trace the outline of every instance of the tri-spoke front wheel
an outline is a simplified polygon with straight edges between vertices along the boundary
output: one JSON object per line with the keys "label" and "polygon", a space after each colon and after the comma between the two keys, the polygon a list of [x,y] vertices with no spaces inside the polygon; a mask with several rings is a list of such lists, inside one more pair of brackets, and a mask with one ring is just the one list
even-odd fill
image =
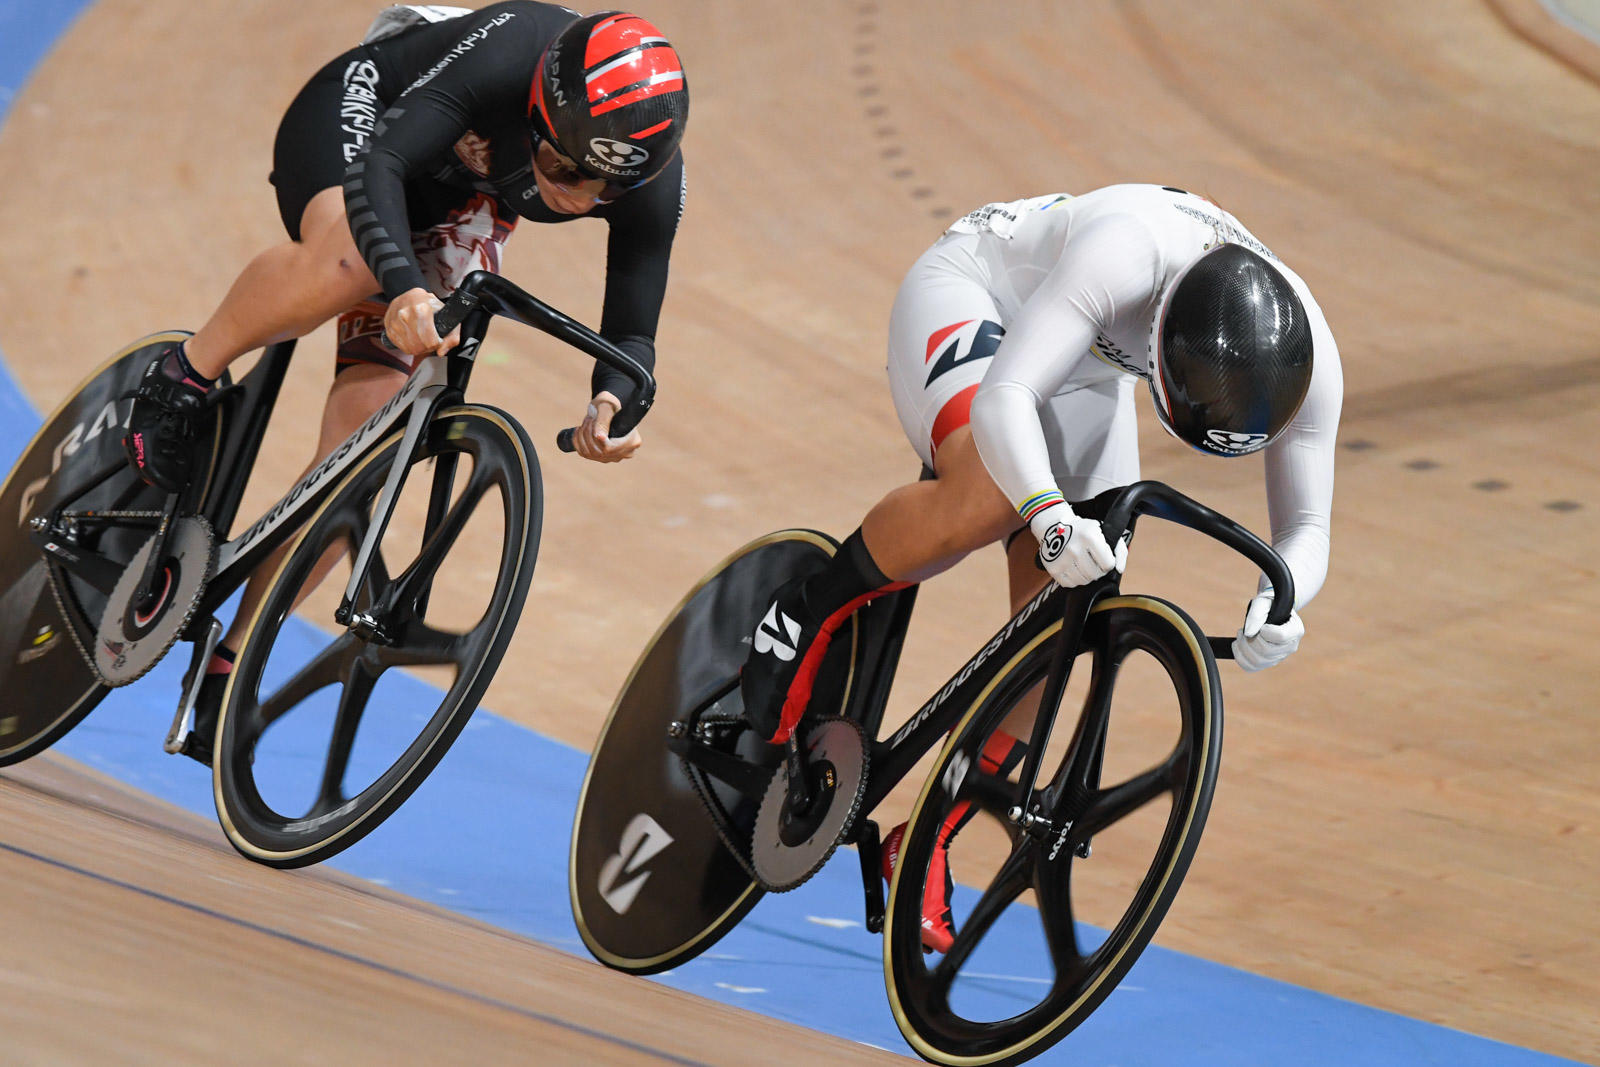
{"label": "tri-spoke front wheel", "polygon": [[[213,762],[215,795],[222,826],[233,845],[249,858],[277,867],[298,867],[325,859],[360,839],[397,808],[433,769],[475,710],[511,638],[528,589],[538,545],[542,498],[535,453],[520,425],[498,410],[473,404],[437,413],[354,604],[352,626],[339,628],[332,620],[398,449],[399,433],[362,459],[307,524],[280,567],[249,628],[224,704]],[[288,622],[304,600],[303,614],[326,631]]]}
{"label": "tri-spoke front wheel", "polygon": [[[927,1060],[949,1064],[1014,1064],[1037,1055],[1075,1028],[1112,992],[1152,938],[1192,861],[1207,815],[1219,765],[1223,705],[1214,661],[1201,630],[1177,607],[1150,597],[1124,596],[1099,602],[1090,615],[1077,661],[1029,791],[1021,776],[1033,760],[1002,773],[986,755],[1001,729],[1025,741],[1058,643],[1060,623],[1053,624],[1001,671],[973,704],[937,761],[911,816],[893,886],[884,930],[886,979],[891,1007],[908,1042]],[[954,889],[954,941],[945,955],[924,955],[920,927],[929,868],[942,883],[944,865],[932,863],[940,841],[948,842],[948,870],[980,890]]]}

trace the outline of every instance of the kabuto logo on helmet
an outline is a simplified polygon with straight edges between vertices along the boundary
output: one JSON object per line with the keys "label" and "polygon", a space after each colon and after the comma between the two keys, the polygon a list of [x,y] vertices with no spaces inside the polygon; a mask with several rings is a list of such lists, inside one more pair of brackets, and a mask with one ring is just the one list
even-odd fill
{"label": "kabuto logo on helmet", "polygon": [[573,19],[544,50],[530,94],[529,110],[537,128],[533,131],[595,178],[618,179],[630,187],[652,178],[675,159],[688,114],[688,91],[681,62],[668,41],[654,25],[631,13],[611,11]]}
{"label": "kabuto logo on helmet", "polygon": [[645,148],[609,138],[597,137],[590,140],[589,144],[592,151],[604,161],[618,168],[636,168],[647,160],[650,154]]}
{"label": "kabuto logo on helmet", "polygon": [[1213,429],[1206,431],[1206,439],[1212,445],[1224,451],[1246,453],[1258,450],[1266,443],[1269,435],[1262,433],[1244,433]]}
{"label": "kabuto logo on helmet", "polygon": [[1053,562],[1061,556],[1072,534],[1071,528],[1063,523],[1058,523],[1047,531],[1041,541],[1040,557],[1045,562]]}

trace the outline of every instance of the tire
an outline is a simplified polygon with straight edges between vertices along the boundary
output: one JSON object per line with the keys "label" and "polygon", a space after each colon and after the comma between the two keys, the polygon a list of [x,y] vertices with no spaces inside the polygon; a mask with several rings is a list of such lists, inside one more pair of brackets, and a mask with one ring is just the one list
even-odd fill
{"label": "tire", "polygon": [[[658,973],[703,953],[734,927],[764,894],[747,867],[749,827],[754,823],[756,803],[690,766],[667,747],[669,725],[684,720],[708,693],[732,687],[712,708],[732,724],[725,728],[717,746],[759,766],[781,758],[782,748],[767,745],[743,726],[736,679],[749,650],[749,638],[778,584],[822,568],[838,546],[832,539],[811,530],[783,530],[758,539],[731,554],[685,595],[649,641],[626,680],[599,735],[578,802],[569,861],[569,892],[575,923],[588,950],[606,966],[636,974]],[[855,620],[833,642],[816,684],[812,712],[837,716],[846,705],[858,655]],[[721,820],[707,808],[702,788],[728,818]],[[838,693],[838,702],[821,700],[822,693]],[[729,838],[743,850],[742,858],[728,847]]]}
{"label": "tire", "polygon": [[[974,701],[935,763],[909,820],[901,861],[893,882],[884,933],[884,967],[891,1010],[910,1045],[928,1061],[950,1065],[1013,1064],[1034,1057],[1072,1031],[1112,992],[1147,945],[1175,896],[1200,840],[1216,783],[1222,728],[1222,699],[1215,663],[1203,632],[1178,607],[1148,596],[1122,596],[1100,602],[1091,612],[1080,653],[1093,664],[1079,734],[1064,699],[1053,733],[1075,739],[1064,754],[1051,747],[1038,775],[1040,798],[1033,807],[1052,821],[1039,835],[1023,832],[1005,813],[1021,799],[1021,783],[974,772],[985,744],[1016,705],[1048,674],[1062,622],[1055,621],[1005,665]],[[931,966],[921,948],[920,925],[924,887],[937,833],[948,812],[965,801],[1003,829],[1011,849],[977,903],[957,916],[955,944]],[[1155,746],[1162,757],[1109,788],[1099,787],[1108,738],[1121,738],[1122,716],[1136,721],[1150,703],[1134,691],[1120,704],[1115,697],[1125,661],[1134,651],[1146,653],[1164,670],[1177,701],[1176,743]],[[996,977],[968,964],[1001,915],[1029,889],[1039,904],[1038,918],[1009,927],[1011,938],[1034,931],[1053,977],[1025,979],[1049,989],[1033,1006],[1017,1011],[1015,1004],[1033,1002],[1038,985],[1009,987],[1001,1018],[973,1018],[975,980]],[[1106,938],[1100,945],[1084,949],[1073,872],[1089,883],[1118,862],[1090,848],[1131,818],[1155,843],[1150,861],[1130,864],[1128,897],[1116,896]],[[1073,791],[1071,766],[1087,775],[1088,788]],[[1140,811],[1163,796],[1172,801],[1164,821],[1158,808]]]}
{"label": "tire", "polygon": [[[162,507],[167,494],[143,483],[126,463],[120,442],[131,394],[158,346],[189,336],[175,330],[142,338],[106,361],[52,412],[20,455],[0,490],[0,693],[7,694],[0,715],[0,766],[16,763],[46,749],[80,722],[108,693],[80,650],[91,647],[107,595],[49,562],[29,535],[28,520],[46,513],[104,471],[111,476],[78,498],[83,509],[153,510]],[[153,532],[144,527],[113,527],[85,537],[80,544],[115,560],[129,561]],[[204,482],[195,498],[203,500],[215,481],[215,461],[224,432],[224,413],[220,410],[203,436],[206,453],[199,462]],[[61,596],[57,598],[47,569],[54,567]]]}
{"label": "tire", "polygon": [[[223,701],[213,754],[213,786],[220,822],[229,840],[242,855],[271,867],[292,868],[319,862],[347,848],[378,826],[420,785],[462,730],[488,686],[519,620],[534,568],[542,516],[541,480],[532,443],[514,419],[494,408],[465,404],[435,414],[400,502],[425,500],[440,478],[461,491],[427,539],[409,538],[397,510],[354,609],[366,613],[387,594],[397,599],[385,616],[387,638],[368,639],[347,628],[316,636],[310,661],[282,631],[315,564],[326,553],[353,557],[399,448],[404,431],[395,433],[357,463],[297,535],[251,620]],[[492,576],[481,614],[462,632],[438,620],[469,597],[456,575],[440,578],[458,536],[474,517],[500,522],[500,555],[491,571],[467,570]],[[388,685],[416,685],[392,669],[433,665],[454,671],[443,692],[424,690],[426,704],[440,697],[433,710],[406,722],[401,712],[416,705],[414,694],[395,699]],[[325,689],[337,693],[336,710],[326,734],[320,728],[330,706]],[[399,573],[388,568],[402,548],[416,555]],[[362,718],[370,703],[385,710],[365,729]],[[324,593],[337,601],[346,583],[341,578]],[[299,809],[305,783],[311,783],[309,805]],[[455,472],[464,459],[471,466],[464,479]],[[331,609],[319,621],[331,624]]]}

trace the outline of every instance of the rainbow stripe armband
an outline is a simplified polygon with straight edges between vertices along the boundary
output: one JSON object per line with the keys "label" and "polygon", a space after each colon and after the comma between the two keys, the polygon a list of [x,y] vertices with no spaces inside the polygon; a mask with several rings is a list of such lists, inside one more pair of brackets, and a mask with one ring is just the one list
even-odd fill
{"label": "rainbow stripe armband", "polygon": [[1066,503],[1062,494],[1056,490],[1050,490],[1031,496],[1016,506],[1018,512],[1025,523],[1031,522],[1032,518],[1052,506]]}

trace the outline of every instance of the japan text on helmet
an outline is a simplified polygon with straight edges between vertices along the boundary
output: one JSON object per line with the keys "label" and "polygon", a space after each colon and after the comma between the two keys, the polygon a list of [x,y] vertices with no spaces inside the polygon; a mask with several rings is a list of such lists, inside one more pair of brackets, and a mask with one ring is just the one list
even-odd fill
{"label": "japan text on helmet", "polygon": [[1170,433],[1199,450],[1218,456],[1238,456],[1263,449],[1287,427],[1307,394],[1312,374],[1313,344],[1305,307],[1285,276],[1265,258],[1237,244],[1222,244],[1199,257],[1169,285],[1159,302],[1150,337],[1150,383],[1158,419]]}
{"label": "japan text on helmet", "polygon": [[586,175],[624,190],[645,183],[665,168],[678,150],[688,115],[688,91],[679,56],[657,28],[637,15],[612,11],[585,16],[568,24],[541,55],[531,94],[530,115],[537,130]]}

